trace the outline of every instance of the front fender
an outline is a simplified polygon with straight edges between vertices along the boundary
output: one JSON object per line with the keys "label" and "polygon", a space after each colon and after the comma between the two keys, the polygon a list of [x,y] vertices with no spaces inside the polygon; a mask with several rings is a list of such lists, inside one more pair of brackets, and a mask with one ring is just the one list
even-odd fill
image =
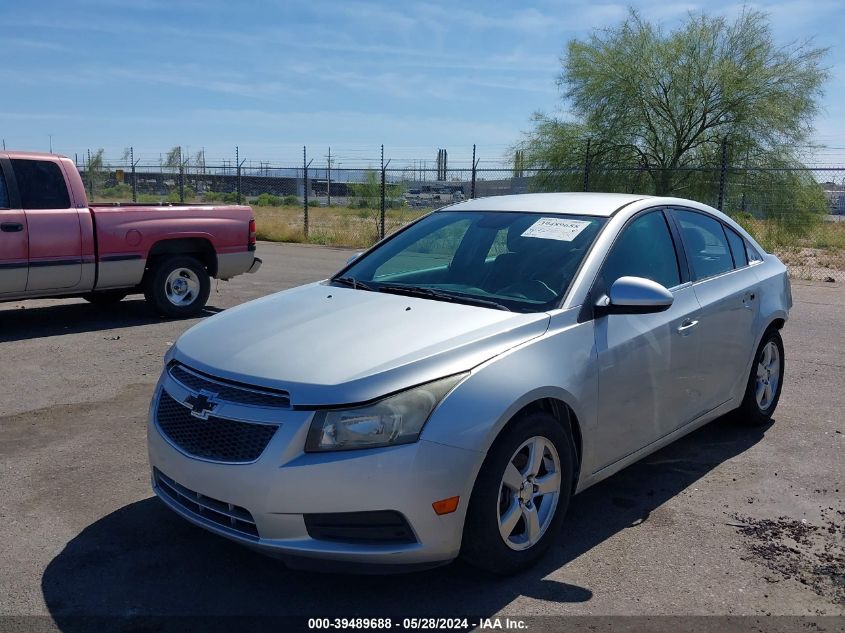
{"label": "front fender", "polygon": [[527,342],[476,367],[468,378],[455,388],[436,410],[422,432],[422,438],[434,442],[485,453],[514,415],[530,403],[543,398],[553,398],[563,401],[572,409],[579,421],[582,431],[584,464],[590,449],[589,430],[596,424],[596,404],[598,388],[593,322],[577,323],[578,307],[552,315],[548,331],[542,336]]}

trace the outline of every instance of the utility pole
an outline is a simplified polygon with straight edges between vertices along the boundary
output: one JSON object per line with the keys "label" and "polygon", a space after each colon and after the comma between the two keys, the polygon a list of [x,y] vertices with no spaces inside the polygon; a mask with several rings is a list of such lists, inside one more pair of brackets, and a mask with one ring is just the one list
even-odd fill
{"label": "utility pole", "polygon": [[49,134],[49,151],[51,155],[53,153],[52,138],[53,134]]}

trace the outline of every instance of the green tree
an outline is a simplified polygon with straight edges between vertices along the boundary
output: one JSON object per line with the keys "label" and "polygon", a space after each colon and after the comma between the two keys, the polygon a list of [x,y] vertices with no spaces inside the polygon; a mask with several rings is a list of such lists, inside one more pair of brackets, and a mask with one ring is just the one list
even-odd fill
{"label": "green tree", "polygon": [[104,164],[104,150],[101,148],[90,154],[86,167],[86,174],[85,183],[89,197],[94,200],[96,195],[102,195],[108,175],[107,171]]}
{"label": "green tree", "polygon": [[378,208],[380,204],[381,187],[379,174],[375,170],[369,169],[365,172],[365,181],[358,183],[348,183],[350,194],[354,201],[353,204],[359,208]]}
{"label": "green tree", "polygon": [[165,155],[163,163],[163,166],[178,172],[182,164],[182,150],[181,146],[173,146]]}
{"label": "green tree", "polygon": [[659,195],[700,189],[705,176],[691,168],[719,167],[722,143],[727,142],[730,158],[760,166],[799,166],[795,146],[807,142],[828,71],[821,65],[827,49],[815,47],[810,39],[779,46],[775,45],[766,13],[747,8],[733,21],[705,14],[691,14],[681,26],[670,32],[648,22],[633,9],[619,26],[592,33],[585,41],[569,41],[558,82],[572,118],[565,120],[535,113],[534,127],[525,140],[530,165],[555,169],[537,183],[546,189],[580,182],[586,156],[597,173],[611,165],[634,166],[632,170],[603,173],[615,190],[650,189]]}
{"label": "green tree", "polygon": [[[365,173],[365,180],[360,183],[349,183],[350,196],[353,200],[352,205],[362,209],[370,208],[379,209],[381,196],[381,177],[378,171],[369,168]],[[403,185],[399,183],[386,183],[385,190],[386,208],[394,208],[403,204],[402,196],[405,190]]]}

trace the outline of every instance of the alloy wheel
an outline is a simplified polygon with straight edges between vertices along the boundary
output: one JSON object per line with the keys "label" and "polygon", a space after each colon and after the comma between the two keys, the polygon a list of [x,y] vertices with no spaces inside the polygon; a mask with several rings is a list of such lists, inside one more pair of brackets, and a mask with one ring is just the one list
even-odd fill
{"label": "alloy wheel", "polygon": [[185,306],[194,302],[199,295],[200,291],[200,282],[198,276],[193,271],[188,268],[181,267],[172,271],[167,277],[165,281],[165,293],[167,298],[170,303],[176,306]]}
{"label": "alloy wheel", "polygon": [[757,405],[761,411],[767,410],[771,405],[777,392],[780,379],[781,367],[780,351],[774,341],[769,341],[763,348],[758,359],[755,386],[755,396]]}
{"label": "alloy wheel", "polygon": [[525,550],[536,544],[543,536],[553,519],[561,488],[561,464],[556,448],[550,440],[541,436],[534,436],[525,441],[514,453],[508,463],[500,483],[498,514],[499,532],[507,546],[515,550]]}

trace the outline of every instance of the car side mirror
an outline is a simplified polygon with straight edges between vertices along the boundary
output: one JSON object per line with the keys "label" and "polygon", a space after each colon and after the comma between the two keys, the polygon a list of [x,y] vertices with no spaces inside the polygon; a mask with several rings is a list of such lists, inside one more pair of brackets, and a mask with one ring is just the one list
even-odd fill
{"label": "car side mirror", "polygon": [[598,315],[609,314],[645,314],[665,311],[672,305],[674,298],[671,292],[662,285],[654,281],[639,277],[625,276],[616,280],[611,287],[608,295],[602,296],[595,305]]}
{"label": "car side mirror", "polygon": [[352,255],[346,260],[346,264],[349,265],[363,254],[363,252],[357,252]]}

